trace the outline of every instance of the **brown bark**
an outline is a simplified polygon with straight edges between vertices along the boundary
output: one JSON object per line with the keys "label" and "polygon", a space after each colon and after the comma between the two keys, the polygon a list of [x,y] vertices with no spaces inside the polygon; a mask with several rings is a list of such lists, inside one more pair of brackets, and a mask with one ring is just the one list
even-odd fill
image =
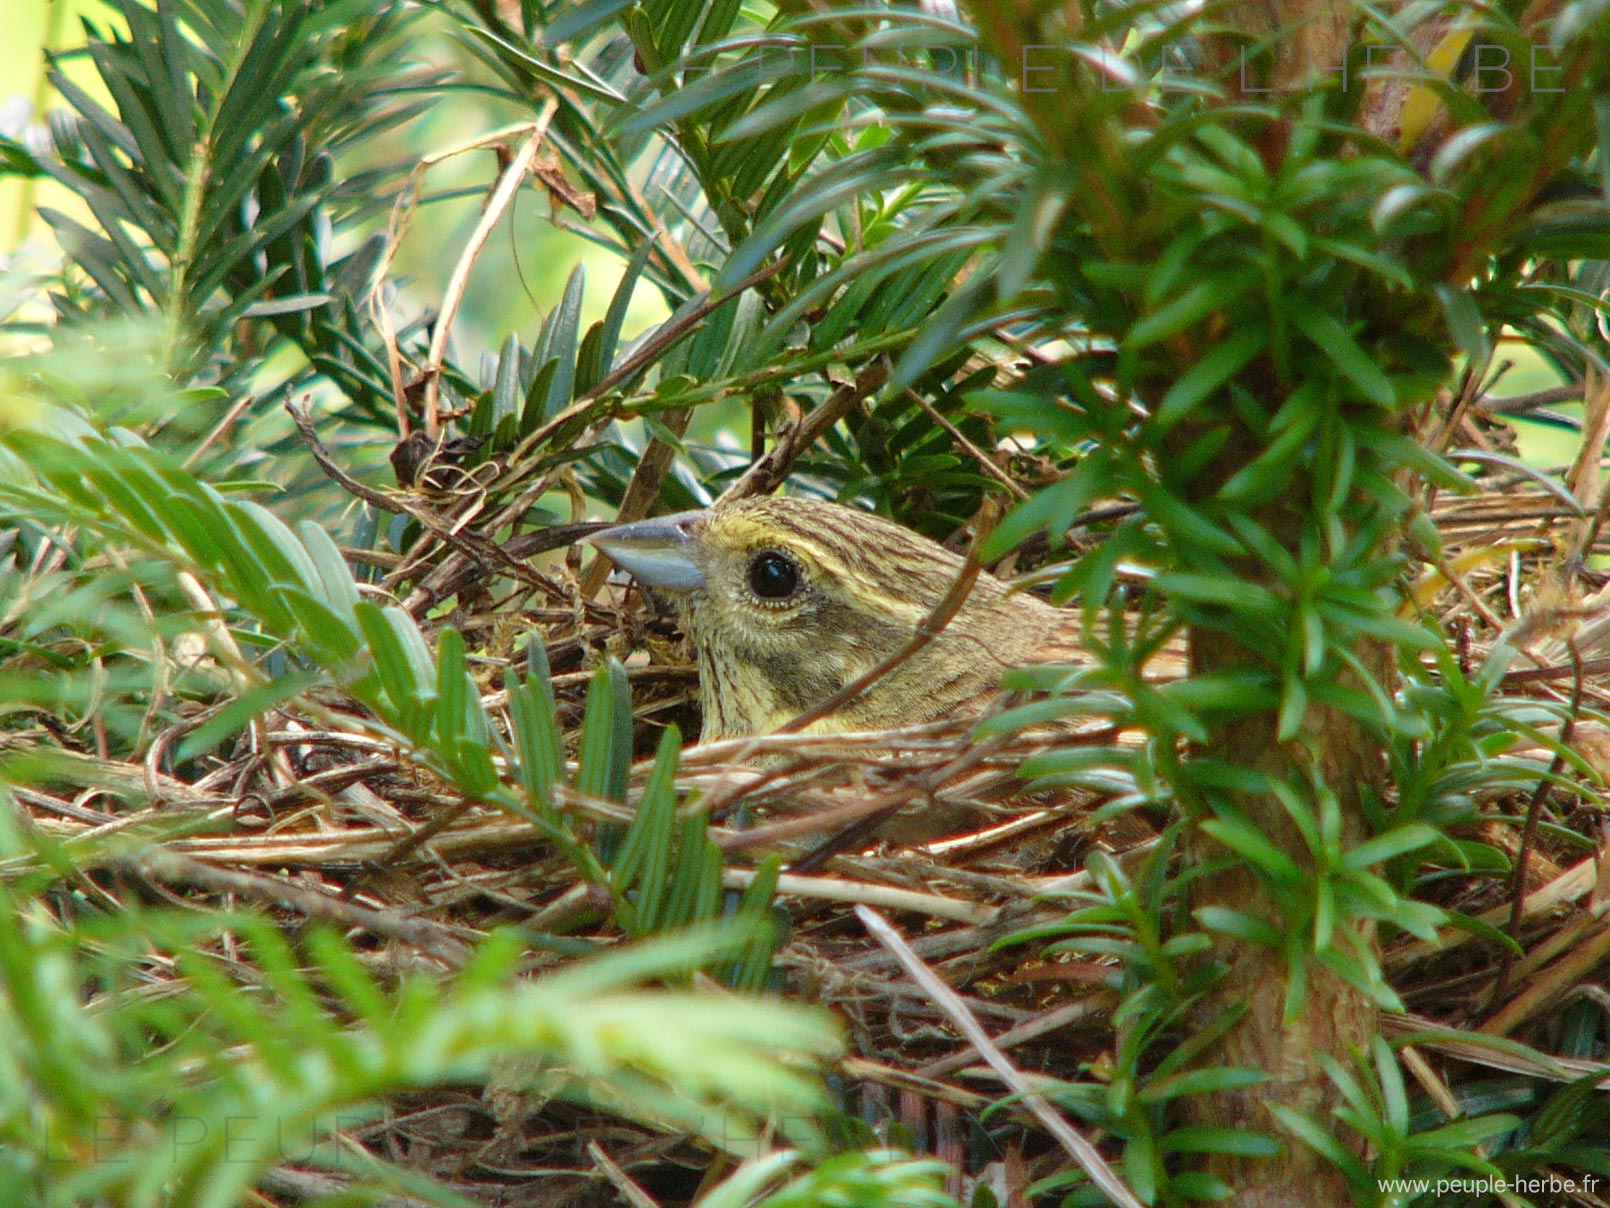
{"label": "brown bark", "polygon": [[[1340,1096],[1318,1062],[1323,1053],[1349,1066],[1377,1029],[1376,1007],[1368,997],[1313,960],[1308,961],[1306,996],[1294,1019],[1284,1018],[1290,970],[1285,955],[1257,945],[1229,940],[1216,951],[1229,973],[1200,1006],[1204,1022],[1240,1006],[1247,1012],[1205,1059],[1206,1063],[1264,1070],[1271,1080],[1256,1086],[1187,1100],[1184,1109],[1193,1122],[1258,1131],[1287,1140],[1286,1152],[1271,1161],[1214,1156],[1206,1168],[1231,1186],[1237,1208],[1326,1208],[1351,1201],[1341,1171],[1302,1142],[1288,1136],[1267,1108],[1276,1103],[1328,1125]],[[1346,71],[1359,9],[1339,0],[1247,0],[1221,14],[1229,33],[1210,51],[1230,91],[1259,89],[1291,94],[1327,72]],[[1284,779],[1305,770],[1336,793],[1342,814],[1342,846],[1353,846],[1366,836],[1361,790],[1382,788],[1385,766],[1378,744],[1347,716],[1318,706],[1309,708],[1306,742],[1280,744],[1273,715],[1254,716],[1226,728],[1197,753]],[[1228,906],[1284,929],[1279,904],[1248,868],[1236,867],[1196,883],[1193,903]],[[1306,871],[1313,871],[1308,847],[1280,803],[1272,797],[1244,796],[1236,804],[1257,828]],[[1190,650],[1193,675],[1225,670],[1247,662],[1249,652],[1218,634],[1193,631]],[[1273,167],[1286,153],[1282,125],[1275,123],[1260,151]],[[1223,857],[1224,850],[1199,831],[1188,840],[1188,851],[1199,860]],[[1359,650],[1367,667],[1389,684],[1390,660],[1386,651]],[[1396,124],[1377,97],[1371,125]],[[1373,933],[1358,936],[1373,945]]]}
{"label": "brown bark", "polygon": [[[1351,1065],[1351,1055],[1363,1051],[1377,1028],[1376,1010],[1370,999],[1315,962],[1309,962],[1307,992],[1301,1012],[1291,1022],[1283,1019],[1289,974],[1284,955],[1260,946],[1232,941],[1220,945],[1216,957],[1228,963],[1228,974],[1200,1006],[1204,1023],[1242,1005],[1247,1015],[1227,1033],[1205,1063],[1267,1070],[1270,1081],[1251,1087],[1185,1101],[1194,1123],[1251,1129],[1281,1138],[1286,1134],[1266,1108],[1277,1103],[1326,1123],[1340,1097],[1317,1060],[1321,1053]],[[1272,717],[1256,716],[1227,729],[1199,753],[1284,779],[1298,767],[1314,771],[1338,795],[1342,816],[1342,845],[1351,846],[1366,836],[1360,797],[1366,786],[1379,792],[1385,776],[1381,749],[1354,721],[1328,708],[1310,708],[1307,744],[1279,744]],[[1216,1159],[1207,1168],[1234,1188],[1239,1208],[1325,1208],[1350,1201],[1340,1171],[1304,1144],[1293,1140],[1284,1154],[1274,1160]],[[1282,926],[1280,910],[1263,884],[1246,868],[1236,867],[1198,882],[1193,904],[1226,906]],[[1255,825],[1308,872],[1312,867],[1304,841],[1279,802],[1271,797],[1243,797],[1237,803]],[[1191,670],[1195,675],[1245,663],[1245,651],[1213,633],[1192,635]],[[1199,831],[1190,842],[1190,852],[1200,860],[1222,857],[1223,849]],[[1384,678],[1388,670],[1387,651],[1360,651],[1372,672]]]}
{"label": "brown bark", "polygon": [[[1301,1009],[1287,1021],[1288,958],[1252,943],[1216,943],[1214,955],[1229,971],[1200,1007],[1204,1023],[1242,1006],[1247,1012],[1201,1059],[1201,1064],[1267,1070],[1271,1080],[1244,1090],[1186,1097],[1181,1108],[1196,1124],[1251,1129],[1287,1140],[1286,1152],[1272,1160],[1212,1157],[1206,1168],[1227,1183],[1237,1208],[1328,1208],[1352,1200],[1340,1171],[1304,1143],[1288,1136],[1267,1108],[1278,1103],[1330,1127],[1338,1093],[1318,1061],[1325,1054],[1348,1066],[1377,1030],[1373,1001],[1311,959]],[[1216,33],[1205,41],[1206,65],[1232,100],[1276,101],[1360,64],[1351,56],[1362,11],[1352,0],[1236,0],[1211,10]],[[1346,715],[1313,705],[1304,742],[1280,743],[1274,715],[1253,716],[1223,728],[1194,754],[1257,770],[1283,780],[1305,772],[1335,793],[1342,813],[1342,847],[1354,846],[1366,836],[1362,792],[1384,788],[1384,759],[1378,743]],[[1081,171],[1079,201],[1098,246],[1121,256],[1156,232],[1131,230],[1145,180],[1131,181],[1107,126],[1085,119],[1076,67],[1063,76],[1038,75],[1045,90],[1021,88],[1023,103],[1053,151]],[[979,24],[1004,64],[1017,65],[1029,48],[1057,40],[1058,31],[1034,5],[1007,3],[978,7],[997,19]],[[1281,905],[1247,867],[1235,867],[1195,882],[1192,905],[1224,905],[1284,928]],[[1236,803],[1256,827],[1301,867],[1313,870],[1307,845],[1276,798],[1245,796]],[[1191,633],[1191,672],[1199,675],[1247,665],[1253,652],[1212,631]],[[1373,132],[1397,132],[1408,85],[1374,83],[1361,101],[1361,122]],[[1273,170],[1286,156],[1288,126],[1273,120],[1260,133],[1258,152]],[[1355,650],[1366,668],[1390,691],[1392,662],[1389,649],[1366,645]],[[1222,858],[1225,850],[1202,831],[1188,837],[1186,855],[1199,863]],[[1291,549],[1302,521],[1294,514],[1264,520]],[[1253,447],[1227,453],[1220,464],[1225,477],[1259,452]],[[1375,943],[1367,924],[1344,922],[1366,947]],[[1173,438],[1183,448],[1202,433],[1183,425]],[[1194,359],[1181,336],[1181,368]],[[1210,496],[1220,483],[1203,481],[1200,494]],[[1433,24],[1420,35],[1432,41],[1441,26]],[[1362,75],[1348,79],[1349,86],[1367,87]],[[1242,384],[1255,392],[1260,386],[1243,374]]]}
{"label": "brown bark", "polygon": [[1345,63],[1359,11],[1356,5],[1330,0],[1247,0],[1221,10],[1221,23],[1233,33],[1213,41],[1207,49],[1210,61],[1218,67],[1229,90],[1287,93],[1306,89],[1311,79],[1335,72]]}

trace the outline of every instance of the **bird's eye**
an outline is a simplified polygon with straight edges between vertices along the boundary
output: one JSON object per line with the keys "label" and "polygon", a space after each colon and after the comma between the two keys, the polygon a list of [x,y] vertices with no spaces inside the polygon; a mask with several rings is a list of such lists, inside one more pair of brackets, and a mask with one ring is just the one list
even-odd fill
{"label": "bird's eye", "polygon": [[748,576],[750,588],[759,599],[777,601],[784,600],[796,594],[801,584],[801,575],[798,565],[790,558],[777,550],[765,550],[756,554],[750,561]]}

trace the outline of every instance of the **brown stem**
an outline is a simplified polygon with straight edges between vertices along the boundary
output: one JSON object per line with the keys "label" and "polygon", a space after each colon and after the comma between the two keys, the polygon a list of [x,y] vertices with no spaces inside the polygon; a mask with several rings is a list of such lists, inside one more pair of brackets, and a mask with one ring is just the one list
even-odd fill
{"label": "brown stem", "polygon": [[[1246,1013],[1213,1049],[1211,1064],[1266,1070],[1271,1080],[1256,1086],[1188,1099],[1184,1109],[1194,1123],[1284,1135],[1267,1108],[1276,1103],[1327,1124],[1340,1097],[1317,1059],[1327,1054],[1347,1064],[1352,1053],[1364,1051],[1377,1027],[1377,1009],[1365,995],[1316,962],[1309,961],[1306,997],[1294,1018],[1285,1018],[1289,972],[1287,955],[1257,944],[1230,940],[1217,951],[1229,971],[1198,1008],[1204,1024],[1235,1008]],[[1335,710],[1316,705],[1310,709],[1305,745],[1279,743],[1272,716],[1254,715],[1224,729],[1195,754],[1283,779],[1306,769],[1337,794],[1342,821],[1341,847],[1356,845],[1364,836],[1362,793],[1381,787],[1385,770],[1378,747],[1356,722]],[[1218,1157],[1206,1168],[1236,1189],[1235,1204],[1255,1208],[1290,1208],[1350,1202],[1342,1175],[1326,1158],[1294,1139],[1285,1154],[1273,1161]],[[1282,913],[1268,886],[1240,862],[1197,880],[1193,901],[1227,907],[1281,926]],[[1246,794],[1236,800],[1250,822],[1310,874],[1314,872],[1307,844],[1275,796]],[[1191,668],[1193,677],[1244,666],[1249,656],[1239,644],[1213,632],[1192,633]],[[1198,830],[1186,844],[1198,863],[1223,859],[1225,849]],[[1380,682],[1388,682],[1388,650],[1370,648],[1359,652]],[[1359,938],[1368,944],[1374,940],[1361,929]]]}
{"label": "brown stem", "polygon": [[[1583,682],[1583,665],[1575,640],[1569,640],[1569,647],[1573,672],[1573,688],[1569,715],[1563,725],[1559,739],[1560,750],[1553,756],[1548,775],[1540,779],[1529,801],[1514,866],[1509,927],[1512,934],[1517,931],[1523,915],[1526,892],[1526,879],[1530,857],[1535,844],[1542,808],[1552,782],[1564,768],[1565,760],[1564,749],[1571,745],[1582,702]],[[1507,948],[1502,950],[1500,966],[1489,1001],[1489,1008],[1495,1007],[1506,995],[1515,955]]]}

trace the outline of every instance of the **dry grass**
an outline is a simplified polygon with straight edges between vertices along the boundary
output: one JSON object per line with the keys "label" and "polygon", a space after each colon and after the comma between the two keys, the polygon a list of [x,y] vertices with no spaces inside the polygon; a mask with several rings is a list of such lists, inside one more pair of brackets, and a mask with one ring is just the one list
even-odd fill
{"label": "dry grass", "polygon": [[[830,1005],[847,1020],[856,1054],[844,1066],[846,1107],[973,1171],[990,1164],[1018,1189],[1064,1160],[1026,1115],[990,1121],[994,1155],[980,1151],[979,1111],[1005,1090],[941,1008],[858,923],[851,907],[868,903],[890,917],[1021,1072],[1064,1078],[1111,1063],[1111,967],[1104,959],[1040,956],[1033,947],[994,947],[1011,932],[1062,918],[1089,851],[1145,852],[1166,820],[1143,809],[1095,824],[1096,796],[1063,791],[1024,796],[1014,771],[1025,757],[1070,737],[1040,732],[971,744],[967,720],[894,732],[826,737],[787,735],[687,749],[677,785],[712,821],[711,835],[728,857],[727,885],[741,889],[760,853],[782,851],[792,867],[780,890],[792,926],[777,962],[787,992]],[[161,771],[172,738],[158,739],[144,765],[120,764],[87,751],[62,751],[50,786],[18,791],[34,827],[86,855],[79,880],[108,905],[133,891],[189,906],[223,900],[252,902],[287,918],[329,920],[364,938],[376,969],[454,969],[493,926],[612,942],[608,908],[525,821],[456,797],[338,696],[272,714],[250,742],[188,784]],[[1518,907],[1503,878],[1452,875],[1435,883],[1435,901],[1512,930],[1527,954],[1507,965],[1495,946],[1454,931],[1439,945],[1394,939],[1385,958],[1393,984],[1420,1019],[1388,1021],[1394,1030],[1436,1029],[1410,1051],[1408,1066],[1437,1102],[1481,1065],[1558,1079],[1586,1070],[1583,1062],[1541,1066],[1461,1040],[1471,1030],[1513,1035],[1547,1052],[1558,1007],[1579,995],[1604,999],[1595,972],[1610,955],[1604,817],[1587,797],[1554,792],[1483,799],[1478,838],[1515,849],[1529,808],[1556,825],[1537,830]],[[465,1088],[407,1098],[354,1138],[504,1205],[578,1204],[608,1200],[627,1178],[661,1202],[683,1202],[720,1161],[698,1146],[565,1106],[531,1104],[514,1092]],[[1476,497],[1446,498],[1436,510],[1447,552],[1419,583],[1419,601],[1453,632],[1469,665],[1506,629],[1523,649],[1508,682],[1512,692],[1599,708],[1610,702],[1594,648],[1577,648],[1591,674],[1576,676],[1567,639],[1598,616],[1581,601],[1596,579],[1581,563],[1572,589],[1553,568],[1579,522],[1559,497],[1520,481]],[[578,729],[588,668],[606,650],[629,654],[640,752],[648,752],[666,721],[690,722],[693,676],[667,627],[635,597],[583,598],[573,566],[529,575],[502,599],[465,588],[452,619],[485,655],[478,675],[500,719],[502,669],[527,630],[547,643],[565,732]],[[957,820],[941,840],[914,846],[862,833],[869,818],[887,835],[894,814],[907,821]],[[567,793],[559,803],[580,830],[623,819],[623,806]],[[1583,718],[1569,737],[1595,768],[1610,760],[1610,731]],[[286,1167],[271,1186],[302,1194],[322,1177]],[[537,945],[529,960],[533,971],[566,959]],[[1112,741],[1095,731],[1076,741]]]}

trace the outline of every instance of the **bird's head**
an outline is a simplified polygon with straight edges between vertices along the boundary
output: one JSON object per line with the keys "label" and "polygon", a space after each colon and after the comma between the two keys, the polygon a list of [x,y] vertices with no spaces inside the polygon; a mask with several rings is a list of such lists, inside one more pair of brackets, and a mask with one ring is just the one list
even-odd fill
{"label": "bird's head", "polygon": [[[863,511],[822,501],[757,497],[602,530],[588,539],[642,584],[671,595],[699,656],[705,740],[767,731],[817,704],[903,647],[956,581],[963,559],[907,529]],[[933,718],[995,685],[1003,668],[1022,661],[1056,625],[1057,613],[1036,599],[1009,595],[1003,584],[982,574],[964,607],[935,641],[816,729],[871,728]]]}

